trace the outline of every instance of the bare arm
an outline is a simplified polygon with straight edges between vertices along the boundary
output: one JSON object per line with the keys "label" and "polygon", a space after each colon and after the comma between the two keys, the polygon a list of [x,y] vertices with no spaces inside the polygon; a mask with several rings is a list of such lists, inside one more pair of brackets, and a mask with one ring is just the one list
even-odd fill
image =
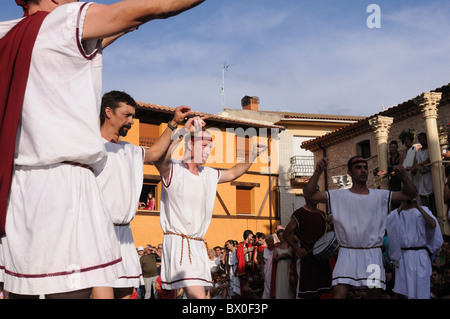
{"label": "bare arm", "polygon": [[126,32],[147,22],[156,19],[164,19],[179,14],[193,8],[206,0],[123,0],[110,5],[96,4],[92,4],[87,11],[82,38],[83,40],[107,38],[123,32]]}
{"label": "bare arm", "polygon": [[417,206],[417,208],[425,220],[426,223],[429,227],[434,228],[436,227],[436,223],[434,219],[423,209],[423,207],[417,204],[417,201],[415,201]]}
{"label": "bare arm", "polygon": [[318,191],[317,187],[320,176],[322,172],[326,170],[328,163],[328,158],[322,158],[317,162],[315,170],[309,182],[305,185],[304,192],[304,196],[311,201],[319,203],[327,203],[327,193],[324,191]]}
{"label": "bare arm", "polygon": [[396,202],[411,199],[416,197],[417,195],[417,191],[414,185],[411,180],[410,180],[406,174],[406,170],[405,169],[402,165],[394,166],[394,170],[397,175],[400,176],[403,186],[402,190],[401,191],[393,192],[392,195],[392,201]]}
{"label": "bare arm", "polygon": [[307,255],[307,251],[296,243],[294,239],[294,231],[297,225],[296,221],[292,216],[290,221],[286,227],[283,233],[283,237],[286,242],[290,245],[295,252],[296,256],[299,258],[303,258]]}
{"label": "bare arm", "polygon": [[[172,131],[168,126],[162,134],[149,149],[146,150],[144,161],[146,163],[154,162],[160,159],[167,151],[172,142],[171,137],[172,139]],[[173,118],[170,123],[171,125],[175,127],[191,114],[190,108],[186,106],[180,106],[175,109],[175,113]]]}
{"label": "bare arm", "polygon": [[[172,140],[172,137],[169,138],[170,144],[161,157],[156,161],[154,163],[160,174],[166,179],[168,180],[171,167],[171,156],[174,149],[182,139],[184,135],[177,134],[179,137]],[[205,126],[204,118],[197,117],[193,118],[190,118],[186,123],[184,127],[186,135],[194,130],[194,126]]]}
{"label": "bare arm", "polygon": [[449,176],[445,185],[444,190],[444,202],[447,203],[450,199],[450,184],[449,186],[450,180],[450,176]]}
{"label": "bare arm", "polygon": [[248,162],[240,163],[239,163],[235,165],[230,169],[221,171],[219,182],[219,183],[223,183],[232,181],[243,175],[250,167],[256,158],[267,149],[265,145],[257,144],[255,144],[253,150],[251,154]]}

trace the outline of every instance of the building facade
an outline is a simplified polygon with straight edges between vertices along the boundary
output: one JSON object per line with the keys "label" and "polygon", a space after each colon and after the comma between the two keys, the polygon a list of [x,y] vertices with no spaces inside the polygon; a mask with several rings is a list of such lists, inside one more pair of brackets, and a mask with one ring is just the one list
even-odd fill
{"label": "building facade", "polygon": [[314,156],[313,152],[300,148],[303,142],[316,138],[349,125],[366,117],[317,114],[289,112],[263,111],[259,111],[259,98],[254,96],[245,96],[241,101],[241,109],[225,108],[219,115],[231,119],[251,121],[263,124],[281,126],[285,128],[279,135],[278,155],[279,169],[278,187],[275,190],[277,194],[280,214],[280,222],[282,226],[286,226],[290,219],[293,212],[297,209],[305,204],[303,196],[303,185],[308,181],[314,170]]}
{"label": "building facade", "polygon": [[450,86],[447,85],[430,92],[425,92],[409,100],[358,122],[336,131],[303,143],[302,148],[313,152],[315,162],[323,157],[327,157],[330,163],[320,182],[321,186],[327,189],[347,188],[351,186],[351,180],[347,173],[346,164],[349,158],[355,155],[363,156],[368,160],[369,168],[374,174],[369,174],[368,187],[388,189],[387,179],[381,179],[375,174],[378,169],[387,170],[388,156],[388,146],[391,140],[398,141],[400,153],[406,149],[398,137],[403,130],[413,129],[416,134],[425,133],[427,137],[430,159],[430,166],[432,174],[435,204],[435,213],[438,218],[443,233],[450,234],[449,227],[447,207],[443,200],[443,192],[445,179],[444,166],[449,164],[442,160],[442,150],[448,147],[448,140],[450,117]]}

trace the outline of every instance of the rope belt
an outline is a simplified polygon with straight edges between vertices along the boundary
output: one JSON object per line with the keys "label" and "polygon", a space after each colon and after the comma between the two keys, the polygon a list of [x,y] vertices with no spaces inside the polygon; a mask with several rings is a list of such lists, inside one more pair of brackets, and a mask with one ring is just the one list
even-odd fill
{"label": "rope belt", "polygon": [[342,245],[339,247],[344,248],[350,249],[361,250],[366,250],[380,248],[381,250],[382,246],[365,247],[354,247],[342,246]]}
{"label": "rope belt", "polygon": [[91,170],[93,172],[94,172],[93,168],[90,166],[86,164],[78,163],[80,162],[70,161],[63,161],[62,163],[71,165],[76,166],[77,166]]}
{"label": "rope belt", "polygon": [[181,267],[183,258],[184,238],[185,239],[187,240],[188,246],[188,253],[190,264],[192,264],[191,258],[190,241],[188,240],[192,240],[203,241],[203,238],[196,238],[192,237],[182,234],[175,233],[171,232],[165,232],[164,235],[174,235],[182,237],[181,253],[180,264]]}
{"label": "rope belt", "polygon": [[115,223],[112,225],[121,227],[125,226],[128,226],[129,224],[130,223],[124,224],[119,224]]}

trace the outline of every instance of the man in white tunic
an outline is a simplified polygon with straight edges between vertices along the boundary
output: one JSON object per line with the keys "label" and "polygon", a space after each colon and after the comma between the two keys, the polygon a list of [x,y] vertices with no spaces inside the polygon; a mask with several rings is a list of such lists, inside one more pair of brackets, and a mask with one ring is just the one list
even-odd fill
{"label": "man in white tunic", "polygon": [[430,277],[432,273],[432,261],[436,252],[440,249],[443,243],[443,239],[441,231],[436,219],[427,207],[418,205],[417,200],[413,199],[402,203],[400,207],[389,214],[387,220],[387,232],[389,244],[389,255],[396,263],[394,292],[413,299],[430,299]]}
{"label": "man in white tunic", "polygon": [[212,144],[211,135],[206,131],[202,131],[200,127],[205,126],[205,122],[198,117],[194,120],[195,131],[187,135],[185,143],[185,153],[181,161],[171,159],[170,152],[163,158],[155,164],[162,177],[163,186],[161,198],[161,211],[160,222],[164,235],[161,269],[161,277],[163,288],[168,289],[184,288],[187,298],[192,299],[206,299],[206,289],[212,287],[211,273],[208,264],[208,258],[203,238],[210,224],[216,194],[217,184],[232,181],[246,172],[258,155],[265,147],[255,145],[249,161],[245,163],[238,163],[230,169],[221,171],[204,166],[211,150]]}
{"label": "man in white tunic", "polygon": [[417,173],[417,167],[414,166],[414,163],[417,150],[420,148],[420,144],[414,145],[415,134],[411,132],[398,136],[401,138],[402,143],[406,148],[402,153],[400,159],[400,164],[404,167],[407,172],[408,178],[412,181],[416,188],[418,188],[419,181],[420,177]]}
{"label": "man in white tunic", "polygon": [[421,145],[421,148],[417,150],[415,157],[414,164],[420,176],[418,186],[418,192],[422,205],[426,206],[432,210],[435,206],[434,201],[433,190],[433,186],[431,170],[430,166],[426,165],[430,163],[427,137],[425,133],[418,134],[418,139]]}
{"label": "man in white tunic", "polygon": [[123,298],[130,299],[133,291],[133,287],[137,288],[144,283],[142,277],[142,271],[132,235],[130,224],[135,215],[143,183],[143,164],[157,161],[165,152],[171,143],[172,129],[190,115],[190,109],[184,106],[176,108],[175,114],[168,127],[149,149],[145,149],[127,142],[121,141],[121,137],[126,136],[133,123],[137,104],[133,98],[125,92],[117,91],[113,91],[103,94],[100,117],[101,133],[107,153],[107,159],[104,169],[96,178],[102,191],[103,196],[111,214],[115,232],[119,241],[125,273],[115,281],[101,288],[96,286],[93,291],[93,298]]}
{"label": "man in white tunic", "polygon": [[[369,171],[367,161],[358,155],[349,159],[347,173],[351,176],[353,185],[350,189],[340,190],[318,191],[316,187],[320,176],[327,167],[328,159],[324,158],[318,161],[315,172],[304,189],[305,198],[315,202],[328,203],[330,211],[333,217],[334,228],[340,247],[336,264],[333,273],[332,283],[335,299],[342,299],[347,298],[350,286],[366,286],[370,288],[385,288],[385,279],[381,247],[386,229],[386,221],[390,208],[390,202],[405,200],[415,197],[417,193],[411,181],[406,177],[405,170],[402,166],[394,166],[394,171],[402,178],[403,190],[396,192],[378,189],[369,189],[366,184]],[[380,290],[371,290],[372,294]]]}
{"label": "man in white tunic", "polygon": [[[109,5],[79,2],[75,0],[17,0],[27,10],[25,18],[0,23],[0,41],[9,41],[11,32],[24,21],[46,14],[38,30],[32,50],[28,50],[31,57],[22,102],[11,106],[22,110],[15,131],[15,153],[7,207],[0,214],[5,216],[5,236],[1,237],[0,277],[11,297],[19,297],[23,295],[44,295],[57,298],[67,297],[86,298],[90,296],[91,288],[114,280],[123,274],[122,259],[110,215],[102,196],[95,177],[103,168],[106,152],[100,134],[98,117],[100,109],[102,81],[102,39],[123,34],[151,20],[172,16],[195,6],[204,0],[180,0],[176,1],[152,0],[128,0]],[[9,104],[0,105],[0,109],[11,109]],[[18,92],[11,91],[8,97],[14,97]],[[2,60],[0,74],[4,74],[4,65]],[[1,203],[6,202],[2,194]],[[18,60],[18,67],[23,64]]]}

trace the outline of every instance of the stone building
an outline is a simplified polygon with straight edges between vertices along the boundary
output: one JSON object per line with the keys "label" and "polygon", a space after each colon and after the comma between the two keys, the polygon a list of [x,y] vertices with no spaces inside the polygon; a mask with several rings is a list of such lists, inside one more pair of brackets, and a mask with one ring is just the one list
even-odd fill
{"label": "stone building", "polygon": [[[399,144],[399,151],[403,151],[404,147],[398,138],[403,129],[414,129],[417,134],[424,131],[427,135],[430,156],[434,193],[436,204],[436,213],[443,233],[450,234],[447,212],[447,206],[443,200],[443,192],[445,179],[444,172],[444,167],[446,163],[442,161],[442,150],[448,146],[448,134],[450,119],[450,86],[446,85],[430,92],[425,92],[407,101],[387,109],[334,132],[329,133],[315,139],[303,143],[302,148],[313,152],[315,162],[325,156],[331,161],[328,168],[321,178],[321,185],[326,189],[346,188],[352,184],[347,172],[346,163],[351,156],[360,155],[368,159],[369,170],[382,169],[387,170],[388,150],[388,145],[391,140],[397,140]],[[380,179],[374,174],[369,174],[368,186],[372,188],[388,188],[386,179]]]}

